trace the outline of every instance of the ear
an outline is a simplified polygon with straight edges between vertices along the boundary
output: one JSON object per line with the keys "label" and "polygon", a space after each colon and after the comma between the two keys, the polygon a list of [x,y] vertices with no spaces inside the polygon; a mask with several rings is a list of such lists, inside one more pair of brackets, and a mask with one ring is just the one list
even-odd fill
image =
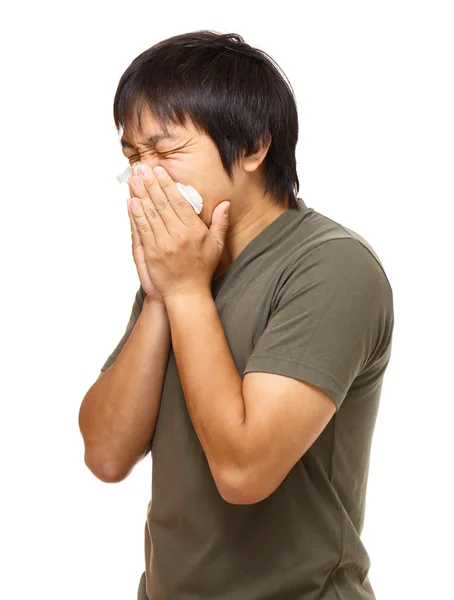
{"label": "ear", "polygon": [[272,138],[271,133],[269,133],[264,143],[261,137],[256,144],[254,151],[248,156],[243,155],[242,159],[243,165],[244,170],[251,172],[255,171],[261,165],[265,158],[271,144]]}

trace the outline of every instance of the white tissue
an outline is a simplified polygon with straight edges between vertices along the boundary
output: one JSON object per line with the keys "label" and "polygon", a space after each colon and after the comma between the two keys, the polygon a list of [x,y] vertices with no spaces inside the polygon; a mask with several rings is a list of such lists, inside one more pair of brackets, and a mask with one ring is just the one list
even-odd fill
{"label": "white tissue", "polygon": [[201,196],[194,187],[175,182],[177,187],[181,193],[185,198],[191,205],[196,213],[196,214],[200,214],[202,210],[203,204],[203,200]]}
{"label": "white tissue", "polygon": [[[200,214],[202,210],[203,204],[203,200],[200,194],[196,191],[194,187],[175,182],[178,189],[185,198],[191,205],[196,213],[196,214]],[[134,167],[139,166],[139,163],[135,163],[132,167],[127,167],[123,173],[117,175],[117,179],[120,183],[127,182],[132,175],[138,173],[134,169]]]}
{"label": "white tissue", "polygon": [[117,174],[117,179],[119,182],[120,183],[127,182],[128,180],[132,175],[133,171],[131,167],[127,167],[124,172],[118,175]]}

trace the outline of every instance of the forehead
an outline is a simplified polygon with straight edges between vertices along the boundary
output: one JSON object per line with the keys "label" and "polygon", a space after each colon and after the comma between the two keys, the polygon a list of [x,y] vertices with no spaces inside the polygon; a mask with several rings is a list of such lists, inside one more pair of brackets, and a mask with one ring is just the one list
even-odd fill
{"label": "forehead", "polygon": [[153,116],[148,108],[144,108],[141,114],[141,126],[142,132],[139,131],[137,119],[127,129],[120,131],[120,141],[122,148],[137,148],[142,147],[147,148],[153,146],[161,140],[176,140],[184,133],[196,131],[189,119],[184,127],[179,124],[168,123],[164,126]]}

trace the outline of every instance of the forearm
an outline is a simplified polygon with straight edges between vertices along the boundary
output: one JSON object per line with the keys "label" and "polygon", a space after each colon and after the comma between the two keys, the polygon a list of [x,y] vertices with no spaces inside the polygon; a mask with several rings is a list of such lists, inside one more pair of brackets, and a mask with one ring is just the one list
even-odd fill
{"label": "forearm", "polygon": [[152,302],[146,299],[142,311],[128,340],[114,363],[90,389],[84,398],[79,413],[79,426],[85,443],[85,462],[93,472],[106,480],[118,480],[126,477],[135,464],[148,452],[151,438],[154,432],[168,357],[170,348],[170,327],[165,307]]}
{"label": "forearm", "polygon": [[214,477],[220,481],[229,475],[241,471],[243,458],[242,454],[245,413],[245,408],[242,393],[242,379],[232,358],[228,344],[214,301],[209,292],[205,294],[170,297],[166,302],[171,332],[172,345],[189,414],[194,427],[205,453]]}

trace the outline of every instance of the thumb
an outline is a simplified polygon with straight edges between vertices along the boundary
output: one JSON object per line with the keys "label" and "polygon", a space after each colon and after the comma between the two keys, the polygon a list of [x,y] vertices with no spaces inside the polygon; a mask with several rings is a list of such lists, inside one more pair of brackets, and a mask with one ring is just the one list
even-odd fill
{"label": "thumb", "polygon": [[209,230],[215,238],[219,245],[221,251],[224,249],[225,239],[229,224],[229,216],[230,202],[225,201],[216,206],[212,214],[212,218],[211,225]]}

